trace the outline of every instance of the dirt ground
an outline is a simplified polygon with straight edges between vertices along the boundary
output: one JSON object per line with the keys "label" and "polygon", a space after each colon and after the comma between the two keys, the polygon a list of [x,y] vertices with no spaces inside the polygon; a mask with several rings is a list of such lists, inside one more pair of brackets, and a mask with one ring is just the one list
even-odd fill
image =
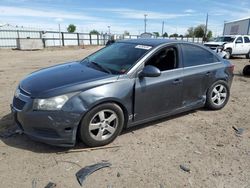
{"label": "dirt ground", "polygon": [[[26,135],[15,135],[7,139],[0,138],[0,187],[6,188],[27,187],[32,187],[32,180],[37,188],[42,188],[50,181],[55,182],[58,187],[80,187],[75,177],[75,173],[80,169],[79,165],[83,167],[103,160],[107,160],[112,163],[111,167],[100,170],[88,177],[83,187],[105,188],[110,187],[115,188],[132,187],[155,188],[186,187],[239,188],[250,188],[250,85],[250,78],[243,77],[241,72],[244,66],[248,64],[248,60],[241,58],[231,59],[235,66],[235,76],[231,91],[231,97],[227,106],[219,111],[210,111],[202,109],[143,125],[126,131],[109,146],[118,145],[122,147],[117,148],[76,153],[58,154],[56,153],[65,149],[50,146],[30,140]],[[41,51],[24,51],[0,50],[0,127],[1,131],[12,124],[9,105],[18,82],[29,73],[41,68],[73,60],[78,60],[97,49],[92,47],[85,49],[49,49]],[[236,136],[232,126],[246,129],[241,137]],[[192,170],[188,173],[179,168],[181,164]],[[84,145],[78,144],[75,148],[82,148]]]}

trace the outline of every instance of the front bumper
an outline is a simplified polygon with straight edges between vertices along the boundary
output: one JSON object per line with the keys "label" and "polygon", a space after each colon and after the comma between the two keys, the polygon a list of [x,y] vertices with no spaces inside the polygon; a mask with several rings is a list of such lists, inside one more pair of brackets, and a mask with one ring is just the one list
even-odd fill
{"label": "front bumper", "polygon": [[72,112],[66,111],[32,111],[33,100],[27,96],[20,95],[18,98],[14,96],[13,103],[11,106],[11,110],[13,114],[16,123],[23,132],[23,133],[27,135],[34,140],[42,142],[47,144],[66,147],[71,147],[75,145],[76,141],[76,135],[78,126],[82,117],[81,113]]}

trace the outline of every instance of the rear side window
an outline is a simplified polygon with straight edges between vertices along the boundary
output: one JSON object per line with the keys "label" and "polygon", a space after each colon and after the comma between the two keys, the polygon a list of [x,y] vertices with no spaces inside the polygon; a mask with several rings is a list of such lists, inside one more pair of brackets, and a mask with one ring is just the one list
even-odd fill
{"label": "rear side window", "polygon": [[245,44],[246,43],[250,43],[250,39],[248,37],[244,37]]}
{"label": "rear side window", "polygon": [[209,51],[198,46],[187,44],[182,44],[182,51],[183,55],[184,67],[196,66],[199,65],[211,63],[218,62],[219,60],[214,54]]}

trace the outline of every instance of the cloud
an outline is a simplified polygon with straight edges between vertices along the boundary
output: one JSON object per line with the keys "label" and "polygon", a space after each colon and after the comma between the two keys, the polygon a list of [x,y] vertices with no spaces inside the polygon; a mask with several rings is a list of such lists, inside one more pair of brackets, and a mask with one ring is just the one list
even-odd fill
{"label": "cloud", "polygon": [[89,16],[82,14],[77,14],[68,12],[58,11],[52,10],[54,11],[43,10],[39,10],[28,8],[23,8],[7,6],[0,6],[0,16],[17,17],[23,16],[28,17],[32,17],[49,18],[53,18],[58,19],[56,18],[66,19],[85,20],[96,20],[99,18]]}
{"label": "cloud", "polygon": [[195,13],[196,11],[192,9],[187,9],[183,12],[188,13]]}
{"label": "cloud", "polygon": [[163,13],[159,12],[142,10],[136,9],[115,8],[114,8],[94,8],[92,9],[98,11],[111,12],[120,15],[120,17],[124,18],[133,19],[143,19],[145,14],[146,14],[148,19],[157,19],[161,20],[168,19],[172,19],[181,17],[190,16],[190,14],[186,13],[183,14],[179,13]]}

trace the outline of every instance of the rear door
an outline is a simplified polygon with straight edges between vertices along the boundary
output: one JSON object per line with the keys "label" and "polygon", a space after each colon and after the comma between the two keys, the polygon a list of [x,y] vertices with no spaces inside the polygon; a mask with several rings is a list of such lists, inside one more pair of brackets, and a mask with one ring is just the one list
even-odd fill
{"label": "rear door", "polygon": [[183,64],[184,67],[183,72],[183,104],[184,106],[195,105],[199,103],[203,103],[204,102],[207,89],[212,83],[212,82],[211,78],[215,77],[216,71],[216,69],[214,65],[219,62],[219,59],[211,52],[199,46],[190,44],[182,44]]}
{"label": "rear door", "polygon": [[250,51],[250,41],[249,37],[245,36],[244,39],[244,44],[243,53],[246,54]]}

